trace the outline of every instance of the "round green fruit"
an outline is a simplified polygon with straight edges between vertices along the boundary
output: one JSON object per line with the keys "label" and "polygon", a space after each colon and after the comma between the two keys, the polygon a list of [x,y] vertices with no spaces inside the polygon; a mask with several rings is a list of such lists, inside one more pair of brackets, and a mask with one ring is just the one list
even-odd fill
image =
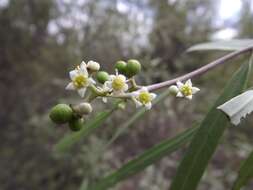
{"label": "round green fruit", "polygon": [[65,104],[59,104],[57,105],[52,108],[49,116],[52,121],[57,124],[62,124],[66,123],[70,121],[73,115],[73,111],[69,105]]}
{"label": "round green fruit", "polygon": [[84,122],[83,118],[75,118],[70,121],[69,122],[69,128],[73,131],[79,131],[83,126]]}
{"label": "round green fruit", "polygon": [[117,61],[115,65],[115,69],[117,69],[120,74],[125,74],[126,72],[127,63],[124,61]]}
{"label": "round green fruit", "polygon": [[139,61],[134,59],[129,59],[131,60],[128,60],[126,68],[126,72],[129,78],[130,77],[131,77],[137,74],[141,71],[141,65]]}
{"label": "round green fruit", "polygon": [[96,76],[97,81],[101,83],[102,84],[103,84],[107,81],[109,80],[109,74],[107,72],[103,71],[99,71]]}

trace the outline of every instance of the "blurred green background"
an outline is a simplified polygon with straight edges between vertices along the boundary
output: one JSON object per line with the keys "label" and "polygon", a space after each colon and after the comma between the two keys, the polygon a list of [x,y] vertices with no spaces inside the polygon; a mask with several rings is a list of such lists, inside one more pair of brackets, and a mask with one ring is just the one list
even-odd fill
{"label": "blurred green background", "polygon": [[[218,39],[249,38],[253,37],[253,1],[247,0],[102,0],[0,0],[0,152],[0,190],[69,190],[78,189],[80,185],[94,182],[100,177],[118,167],[123,163],[165,138],[172,136],[200,121],[221,90],[227,80],[240,64],[244,61],[243,57],[236,59],[235,63],[220,67],[193,81],[202,91],[190,102],[169,97],[163,102],[156,106],[147,114],[127,131],[101,155],[101,150],[112,135],[135,111],[134,105],[129,104],[127,110],[117,112],[97,131],[72,149],[66,155],[55,155],[51,148],[70,130],[65,126],[56,126],[49,121],[48,116],[49,109],[58,102],[73,103],[81,100],[76,93],[68,92],[63,89],[68,82],[68,71],[72,69],[82,61],[94,60],[100,63],[103,69],[113,72],[113,65],[117,60],[135,58],[140,60],[143,66],[143,72],[137,79],[139,83],[144,85],[162,81],[190,71],[224,54],[215,52],[195,53],[188,54],[184,51],[192,45],[200,42]],[[230,188],[236,176],[240,161],[244,159],[252,148],[253,128],[250,128],[253,120],[249,118],[245,123],[248,127],[229,128],[222,141],[200,185],[199,190],[225,190]],[[115,187],[116,190],[159,190],[168,189],[176,170],[177,165],[185,150],[182,149]],[[109,106],[95,101],[95,112]],[[245,189],[253,189],[252,183]]]}

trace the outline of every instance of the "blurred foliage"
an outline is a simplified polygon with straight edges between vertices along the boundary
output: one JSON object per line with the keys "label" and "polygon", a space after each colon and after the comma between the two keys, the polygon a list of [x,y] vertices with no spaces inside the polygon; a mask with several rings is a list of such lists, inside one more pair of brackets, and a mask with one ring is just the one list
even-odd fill
{"label": "blurred foliage", "polygon": [[[52,146],[69,130],[63,126],[55,127],[49,122],[47,113],[49,108],[58,101],[62,101],[61,97],[66,97],[67,102],[72,103],[76,101],[77,96],[70,96],[64,90],[69,69],[80,63],[82,59],[86,61],[93,59],[101,63],[103,68],[111,70],[114,63],[120,59],[136,58],[140,59],[146,72],[137,79],[142,84],[158,82],[189,71],[207,62],[220,54],[197,54],[187,55],[183,52],[192,44],[209,40],[217,29],[213,24],[217,7],[217,1],[187,0],[168,1],[144,0],[87,0],[83,1],[51,0],[38,1],[34,0],[10,0],[0,4],[0,102],[1,106],[0,115],[0,156],[0,189],[7,190],[26,189],[24,190],[45,189],[51,190],[60,189],[77,189],[83,181],[83,186],[95,180],[103,174],[108,173],[111,168],[115,168],[125,161],[164,138],[175,134],[195,121],[200,120],[212,101],[217,97],[217,93],[238,64],[227,69],[220,68],[196,81],[203,89],[198,98],[190,103],[169,98],[165,100],[163,105],[154,108],[145,119],[140,121],[105,151],[105,155],[101,157],[99,153],[114,131],[132,112],[133,106],[126,110],[124,114],[121,110],[105,124],[104,128],[78,145],[66,156],[55,156],[52,151]],[[234,178],[232,168],[236,170],[240,159],[245,158],[249,150],[248,146],[253,130],[247,129],[231,129],[231,133],[226,136],[226,141],[214,160],[212,166],[216,173],[207,173],[201,188],[206,189],[226,189]],[[183,152],[179,152],[173,156],[164,160],[141,174],[122,184],[116,189],[166,189],[175,171],[175,164]],[[238,37],[251,37],[253,33],[252,14],[250,10],[251,0],[245,0],[237,25]],[[105,106],[98,103],[96,110],[100,109]],[[226,163],[231,157],[235,158],[232,163]],[[221,75],[225,77],[217,79]]]}

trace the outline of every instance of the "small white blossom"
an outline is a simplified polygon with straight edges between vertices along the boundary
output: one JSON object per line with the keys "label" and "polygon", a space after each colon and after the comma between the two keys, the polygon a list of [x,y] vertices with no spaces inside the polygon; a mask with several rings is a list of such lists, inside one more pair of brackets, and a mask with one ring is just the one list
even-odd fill
{"label": "small white blossom", "polygon": [[66,87],[66,90],[77,90],[77,91],[81,97],[84,97],[86,91],[88,86],[92,85],[90,84],[95,84],[95,82],[91,77],[90,78],[87,70],[87,66],[85,62],[84,61],[79,65],[81,66],[77,66],[77,68],[69,72],[69,74],[71,81]]}
{"label": "small white blossom", "polygon": [[146,108],[147,109],[151,109],[152,105],[152,101],[156,96],[156,94],[152,93],[150,93],[146,87],[142,87],[141,89],[137,91],[132,93],[133,99],[134,103],[135,101],[136,107],[145,106]]}
{"label": "small white blossom", "polygon": [[[182,82],[178,81],[177,84],[178,91],[176,95],[178,97],[184,97],[190,100],[192,99],[193,94],[197,93],[200,89],[196,87],[194,87],[193,88],[192,83],[190,79],[186,81],[184,85]],[[172,87],[175,88],[175,86]]]}
{"label": "small white blossom", "polygon": [[109,80],[104,83],[103,89],[107,91],[113,91],[111,92],[115,95],[119,95],[122,94],[128,90],[128,86],[127,81],[125,76],[121,74],[118,74],[116,71],[116,75],[110,75]]}
{"label": "small white blossom", "polygon": [[98,71],[100,68],[100,64],[94,61],[89,61],[87,64],[87,68],[91,70],[92,71]]}

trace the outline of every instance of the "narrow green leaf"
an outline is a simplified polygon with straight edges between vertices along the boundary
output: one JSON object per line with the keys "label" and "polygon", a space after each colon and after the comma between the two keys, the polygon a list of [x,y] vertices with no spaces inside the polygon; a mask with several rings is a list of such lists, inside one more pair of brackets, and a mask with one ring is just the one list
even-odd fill
{"label": "narrow green leaf", "polygon": [[[197,130],[198,129],[197,127],[193,127],[183,132],[171,139],[168,139],[163,141],[151,148],[146,151],[136,158],[130,161],[124,165],[119,169],[107,176],[102,179],[96,184],[88,189],[89,190],[104,190],[115,185],[116,184],[121,181],[141,171],[158,160],[164,157],[165,156],[170,154],[179,148],[186,143],[189,142]],[[81,189],[79,190],[83,190],[85,189]]]}
{"label": "narrow green leaf", "polygon": [[188,149],[186,154],[180,164],[178,170],[174,179],[171,186],[171,190],[195,190],[213,154],[226,127],[229,122],[227,117],[220,111],[215,108],[243,91],[242,90],[246,87],[250,70],[250,64],[244,64],[234,75],[225,88],[223,92],[200,125],[199,129],[195,135]]}
{"label": "narrow green leaf", "polygon": [[72,133],[67,135],[62,139],[55,145],[54,149],[56,152],[57,153],[63,153],[69,149],[69,148],[82,139],[86,137],[90,134],[96,129],[101,126],[101,125],[117,108],[117,104],[119,103],[116,103],[113,107],[112,109],[98,113],[95,117],[83,126],[83,127],[80,131],[76,132],[72,132]]}
{"label": "narrow green leaf", "polygon": [[203,43],[195,45],[191,47],[187,50],[187,52],[198,51],[214,50],[231,51],[240,50],[244,48],[246,48],[250,46],[253,46],[253,39],[234,39],[232,40],[228,40],[218,41]]}
{"label": "narrow green leaf", "polygon": [[[139,119],[143,116],[149,111],[144,108],[140,108],[137,112],[132,115],[127,121],[120,126],[109,141],[102,149],[99,154],[102,155],[111,144],[122,134],[130,127]],[[153,102],[153,106],[164,100],[170,93],[169,89],[167,89],[156,98]],[[82,190],[82,187],[81,188]]]}
{"label": "narrow green leaf", "polygon": [[253,177],[253,153],[252,151],[248,158],[244,161],[240,168],[238,177],[237,178],[234,184],[233,189],[234,190],[239,190],[250,181]]}

